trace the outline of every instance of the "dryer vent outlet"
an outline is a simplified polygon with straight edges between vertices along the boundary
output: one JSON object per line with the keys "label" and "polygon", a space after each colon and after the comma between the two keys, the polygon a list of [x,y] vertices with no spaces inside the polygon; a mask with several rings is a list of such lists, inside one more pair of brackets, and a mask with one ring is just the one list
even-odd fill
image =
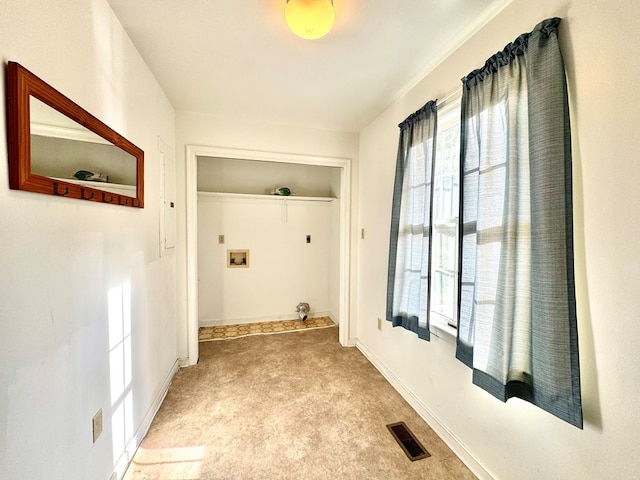
{"label": "dryer vent outlet", "polygon": [[308,303],[304,302],[300,302],[296,307],[296,310],[302,322],[306,321],[310,308]]}

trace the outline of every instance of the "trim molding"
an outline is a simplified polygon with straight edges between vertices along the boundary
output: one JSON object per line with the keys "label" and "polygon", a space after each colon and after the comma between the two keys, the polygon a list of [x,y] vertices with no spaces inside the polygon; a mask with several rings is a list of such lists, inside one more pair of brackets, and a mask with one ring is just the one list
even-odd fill
{"label": "trim molding", "polygon": [[496,17],[514,1],[512,0],[501,0],[488,9],[481,15],[477,17],[471,22],[458,31],[447,43],[447,47],[442,49],[435,55],[403,86],[392,98],[390,104],[394,103],[406,95],[449,57],[460,48],[487,24]]}
{"label": "trim molding", "polygon": [[[234,325],[254,323],[274,321],[286,321],[299,319],[299,315],[293,314],[273,315],[269,316],[245,318],[227,319],[211,319],[199,320],[199,327],[219,326]],[[330,318],[338,325],[334,315],[328,311],[313,311],[308,314],[309,318],[326,316]]]}
{"label": "trim molding", "polygon": [[132,438],[128,443],[123,453],[117,461],[111,478],[118,479],[122,479],[141,443],[148,432],[152,422],[167,394],[170,386],[176,373],[180,367],[188,365],[188,359],[182,358],[178,358],[174,363],[163,383],[160,389],[154,398],[150,406]]}
{"label": "trim molding", "polygon": [[339,341],[344,346],[352,345],[354,341],[350,336],[350,324],[351,302],[350,294],[351,240],[351,158],[317,156],[289,153],[241,149],[219,146],[192,145],[188,144],[185,151],[186,172],[186,296],[187,346],[190,366],[198,362],[198,292],[197,259],[197,205],[198,201],[197,182],[197,156],[204,156],[237,159],[265,161],[334,167],[341,169],[340,193],[340,220],[339,275],[340,279],[339,300],[339,313],[341,321],[339,325]]}
{"label": "trim molding", "polygon": [[466,447],[408,387],[376,356],[359,340],[356,340],[356,346],[360,351],[423,419],[440,437],[446,444],[477,477],[482,480],[496,480],[482,464]]}

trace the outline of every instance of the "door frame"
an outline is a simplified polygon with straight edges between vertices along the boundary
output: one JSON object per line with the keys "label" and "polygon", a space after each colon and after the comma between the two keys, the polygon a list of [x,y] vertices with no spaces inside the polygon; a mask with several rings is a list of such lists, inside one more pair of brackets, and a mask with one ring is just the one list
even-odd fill
{"label": "door frame", "polygon": [[241,149],[217,146],[186,145],[186,257],[187,333],[188,361],[189,365],[195,365],[199,358],[198,335],[198,294],[197,195],[197,157],[202,156],[223,158],[333,167],[340,168],[340,221],[339,276],[339,340],[342,346],[350,346],[354,344],[350,336],[350,289],[351,227],[351,158],[317,156],[257,150]]}

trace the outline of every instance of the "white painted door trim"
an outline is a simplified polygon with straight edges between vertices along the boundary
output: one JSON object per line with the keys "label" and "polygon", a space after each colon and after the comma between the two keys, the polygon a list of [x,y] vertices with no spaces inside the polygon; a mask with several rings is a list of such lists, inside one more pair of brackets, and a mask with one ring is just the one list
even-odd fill
{"label": "white painted door trim", "polygon": [[324,157],[287,153],[239,149],[215,146],[186,145],[186,260],[187,314],[187,340],[189,365],[195,365],[199,359],[198,340],[198,299],[197,206],[197,157],[202,156],[322,166],[341,168],[340,197],[340,232],[339,287],[339,340],[342,346],[350,346],[355,343],[350,337],[350,269],[351,221],[350,217],[351,207],[351,158]]}

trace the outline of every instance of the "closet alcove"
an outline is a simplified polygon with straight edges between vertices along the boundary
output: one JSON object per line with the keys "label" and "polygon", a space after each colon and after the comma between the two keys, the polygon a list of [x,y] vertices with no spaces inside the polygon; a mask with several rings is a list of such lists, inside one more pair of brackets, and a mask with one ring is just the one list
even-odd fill
{"label": "closet alcove", "polygon": [[[338,323],[340,271],[340,195],[341,169],[336,167],[199,156],[197,160],[198,286],[198,326],[225,325],[298,318],[295,308],[299,302],[309,302],[312,316],[330,316]],[[246,268],[230,268],[229,255],[230,251],[247,251],[251,261]],[[278,187],[287,187],[293,193],[287,196],[272,194]]]}

